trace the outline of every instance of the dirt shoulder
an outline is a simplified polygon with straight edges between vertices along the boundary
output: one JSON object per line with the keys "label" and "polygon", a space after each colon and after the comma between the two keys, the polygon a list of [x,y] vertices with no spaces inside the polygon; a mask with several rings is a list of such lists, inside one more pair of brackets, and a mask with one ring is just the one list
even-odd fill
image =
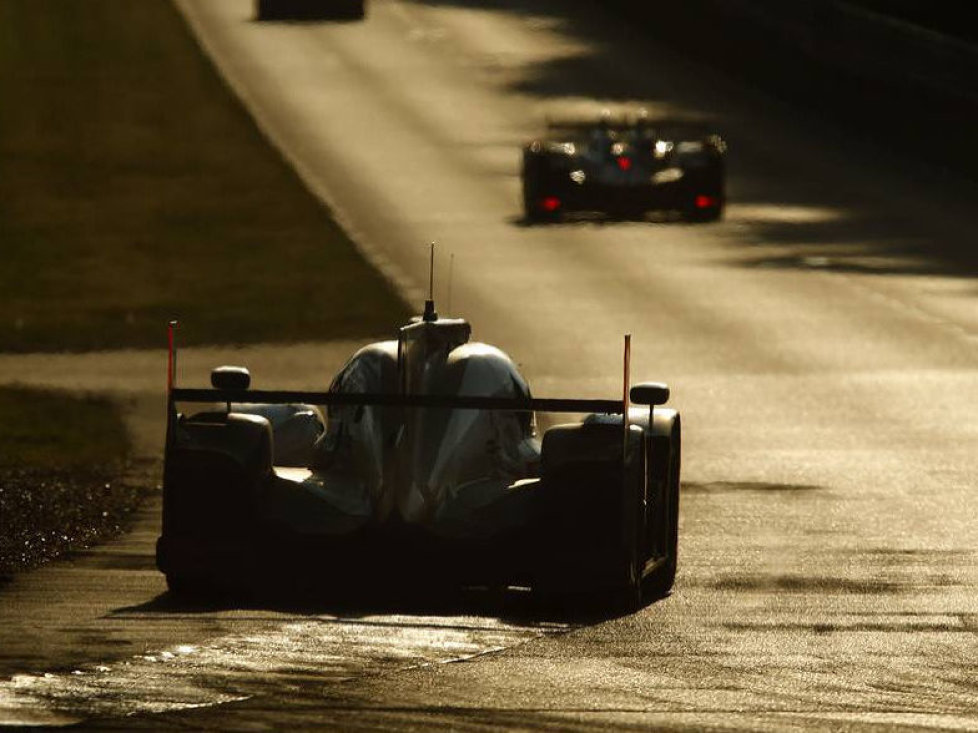
{"label": "dirt shoulder", "polygon": [[0,387],[0,572],[0,576],[39,564],[99,538],[117,533],[126,526],[129,517],[145,490],[141,481],[126,480],[136,467],[130,459],[130,443],[119,406],[107,397],[19,386]]}

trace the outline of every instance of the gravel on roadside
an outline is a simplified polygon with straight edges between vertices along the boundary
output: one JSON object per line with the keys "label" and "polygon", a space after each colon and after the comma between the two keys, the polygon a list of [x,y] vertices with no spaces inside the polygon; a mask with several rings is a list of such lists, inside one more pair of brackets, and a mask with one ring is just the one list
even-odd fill
{"label": "gravel on roadside", "polygon": [[154,487],[131,472],[88,470],[35,468],[0,468],[0,578],[115,536],[128,529],[135,509]]}

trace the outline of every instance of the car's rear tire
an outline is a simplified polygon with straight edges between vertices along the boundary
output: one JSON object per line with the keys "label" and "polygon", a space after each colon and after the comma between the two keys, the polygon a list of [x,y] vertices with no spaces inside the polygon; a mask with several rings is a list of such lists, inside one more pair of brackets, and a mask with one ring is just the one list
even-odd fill
{"label": "car's rear tire", "polygon": [[562,213],[558,210],[548,210],[538,201],[524,201],[524,216],[526,221],[534,223],[552,223],[559,222],[562,218]]}
{"label": "car's rear tire", "polygon": [[203,579],[171,573],[165,575],[168,590],[171,595],[184,599],[200,599],[214,594],[213,588]]}
{"label": "car's rear tire", "polygon": [[[724,173],[721,165],[715,165],[712,169],[695,176],[691,176],[688,185],[688,197],[683,210],[684,218],[689,221],[701,223],[717,221],[721,219],[724,213],[725,195]],[[705,203],[710,205],[701,205]]]}
{"label": "car's rear tire", "polygon": [[526,221],[538,223],[559,221],[562,213],[560,206],[549,210],[544,203],[550,198],[555,198],[550,190],[550,165],[545,154],[526,149],[523,153],[522,172],[521,176],[524,217]]}
{"label": "car's rear tire", "polygon": [[281,17],[281,11],[278,5],[272,0],[257,0],[255,14],[256,19],[260,21],[267,20],[274,20]]}
{"label": "car's rear tire", "polygon": [[698,223],[705,223],[718,221],[723,217],[723,205],[719,205],[701,208],[697,208],[694,204],[689,205],[684,213],[684,218],[688,221]]}
{"label": "car's rear tire", "polygon": [[651,480],[663,488],[662,497],[653,510],[654,549],[664,557],[664,563],[645,580],[645,595],[650,600],[666,596],[672,589],[676,578],[678,563],[678,532],[681,464],[681,424],[677,416],[668,441],[653,439],[651,462]]}
{"label": "car's rear tire", "polygon": [[366,5],[365,0],[348,0],[348,6],[343,10],[337,13],[335,17],[350,20],[361,20],[365,18],[366,14]]}
{"label": "car's rear tire", "polygon": [[524,219],[529,222],[537,222],[547,219],[546,213],[541,204],[544,197],[540,191],[540,187],[532,174],[525,172],[522,178],[522,199],[524,215]]}
{"label": "car's rear tire", "polygon": [[[685,204],[682,212],[684,219],[691,222],[702,223],[717,221],[722,218],[724,207],[724,198],[722,193],[706,194],[698,193],[689,197]],[[714,202],[709,205],[703,206],[699,199],[708,197]]]}
{"label": "car's rear tire", "polygon": [[564,617],[578,617],[582,615],[626,615],[638,611],[649,601],[662,595],[659,591],[659,583],[649,586],[649,579],[641,577],[645,559],[640,539],[641,526],[630,540],[625,580],[617,585],[592,589],[583,589],[568,587],[558,589],[546,588],[538,595],[546,608],[557,612]]}
{"label": "car's rear tire", "polygon": [[[543,522],[540,536],[545,538],[538,590],[547,605],[572,613],[631,613],[643,606],[646,593],[642,574],[647,557],[646,529],[648,518],[644,501],[645,461],[635,452],[622,474],[622,426],[613,424],[599,423],[557,426],[546,432],[542,447],[543,503]],[[646,450],[638,428],[632,428],[630,452]]]}
{"label": "car's rear tire", "polygon": [[641,550],[639,539],[640,535],[638,531],[632,543],[629,572],[629,576],[626,582],[611,591],[609,595],[608,610],[625,614],[631,614],[641,609],[645,604],[647,598],[646,584],[642,576],[642,572],[644,565],[644,554]]}

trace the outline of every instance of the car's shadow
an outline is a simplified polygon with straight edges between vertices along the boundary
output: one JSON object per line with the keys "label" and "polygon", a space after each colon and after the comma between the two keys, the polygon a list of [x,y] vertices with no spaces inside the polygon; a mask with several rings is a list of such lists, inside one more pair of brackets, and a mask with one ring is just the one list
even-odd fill
{"label": "car's shadow", "polygon": [[[215,591],[196,596],[164,592],[142,604],[114,609],[113,615],[154,614],[170,615],[209,614],[231,611],[269,612],[305,616],[327,615],[350,620],[379,615],[417,616],[471,616],[498,619],[505,622],[522,625],[561,624],[573,626],[592,625],[633,613],[635,609],[608,608],[600,597],[570,596],[541,596],[523,588],[466,588],[454,590],[446,589],[384,593],[363,593],[351,592],[328,596],[306,592],[225,592]],[[649,598],[643,607],[653,604],[662,598]]]}

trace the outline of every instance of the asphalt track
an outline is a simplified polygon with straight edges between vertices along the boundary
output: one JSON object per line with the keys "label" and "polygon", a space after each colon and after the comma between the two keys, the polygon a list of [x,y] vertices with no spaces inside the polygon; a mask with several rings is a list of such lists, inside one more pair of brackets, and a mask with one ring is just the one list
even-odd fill
{"label": "asphalt track", "polygon": [[[135,533],[112,545],[15,580],[1,595],[0,722],[237,729],[301,727],[632,727],[747,729],[977,729],[978,535],[972,493],[978,482],[978,323],[972,189],[916,163],[891,158],[654,46],[594,7],[541,0],[374,2],[366,23],[257,23],[248,0],[178,0],[196,33],[264,130],[380,268],[419,304],[427,281],[427,241],[439,242],[436,294],[440,312],[470,318],[477,338],[501,345],[520,363],[538,396],[609,397],[619,393],[622,333],[633,333],[633,376],[669,381],[685,422],[680,574],[673,595],[625,618],[557,623],[531,615],[521,597],[468,601],[465,606],[394,613],[372,609],[182,607],[169,599],[152,567],[153,505]],[[718,224],[583,221],[551,226],[526,226],[519,211],[518,147],[550,114],[599,109],[603,102],[712,118],[730,141],[730,208]]]}

